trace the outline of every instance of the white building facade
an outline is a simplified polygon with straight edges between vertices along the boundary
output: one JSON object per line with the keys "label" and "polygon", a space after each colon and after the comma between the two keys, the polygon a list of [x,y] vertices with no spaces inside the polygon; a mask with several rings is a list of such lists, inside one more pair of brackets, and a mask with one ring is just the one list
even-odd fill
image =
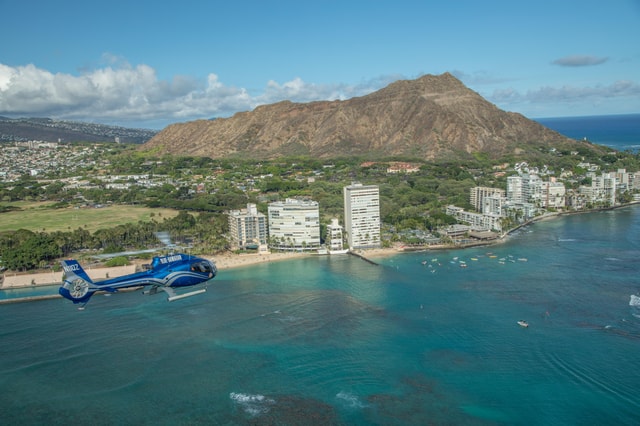
{"label": "white building facade", "polygon": [[566,189],[563,183],[555,181],[554,179],[541,183],[541,207],[548,208],[564,208],[566,205]]}
{"label": "white building facade", "polygon": [[379,248],[381,243],[380,237],[381,233],[380,228],[380,204],[379,187],[375,185],[363,185],[359,183],[354,183],[343,188],[344,204],[345,228],[348,244],[350,249],[366,248]]}
{"label": "white building facade", "polygon": [[526,200],[524,195],[523,186],[523,178],[520,176],[508,176],[507,179],[507,183],[506,196],[509,202],[513,204],[523,204]]}
{"label": "white building facade", "polygon": [[267,223],[266,216],[258,211],[255,204],[247,204],[247,209],[234,210],[230,211],[228,215],[230,235],[230,241],[232,249],[241,249],[262,247],[266,248],[267,242]]}
{"label": "white building facade", "polygon": [[502,219],[501,215],[492,213],[484,213],[466,212],[463,208],[451,205],[446,207],[446,214],[451,216],[462,222],[468,224],[472,230],[479,231],[488,231],[493,230],[498,231],[502,231]]}
{"label": "white building facade", "polygon": [[338,219],[333,218],[331,224],[327,225],[327,233],[325,243],[326,248],[331,251],[338,251],[343,250],[343,227],[338,223]]}
{"label": "white building facade", "polygon": [[320,224],[318,203],[310,200],[301,200],[289,198],[282,202],[274,202],[269,204],[268,209],[270,247],[274,249],[290,251],[315,251],[319,249],[320,245]]}
{"label": "white building facade", "polygon": [[478,212],[484,212],[485,198],[491,197],[494,198],[506,198],[506,191],[502,189],[495,188],[489,187],[475,187],[470,189],[470,203],[474,208]]}
{"label": "white building facade", "polygon": [[616,192],[617,188],[616,183],[617,181],[615,173],[602,173],[598,175],[589,171],[586,175],[592,179],[590,186],[580,186],[579,190],[581,194],[585,196],[590,203],[602,203],[609,206],[614,206],[616,203]]}

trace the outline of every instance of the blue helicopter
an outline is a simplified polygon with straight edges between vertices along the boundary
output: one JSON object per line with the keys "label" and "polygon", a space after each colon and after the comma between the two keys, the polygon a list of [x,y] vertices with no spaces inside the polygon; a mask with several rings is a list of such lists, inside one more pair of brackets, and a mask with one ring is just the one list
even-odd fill
{"label": "blue helicopter", "polygon": [[61,262],[64,273],[63,283],[59,290],[60,295],[76,304],[81,304],[81,310],[96,292],[101,291],[111,293],[117,292],[119,289],[137,287],[150,287],[142,294],[155,294],[163,290],[168,296],[168,301],[173,301],[206,292],[206,287],[180,294],[176,293],[175,288],[194,286],[205,283],[215,277],[217,273],[215,263],[209,260],[186,254],[177,253],[164,256],[155,256],[146,270],[123,276],[94,282],[76,260],[65,260]]}

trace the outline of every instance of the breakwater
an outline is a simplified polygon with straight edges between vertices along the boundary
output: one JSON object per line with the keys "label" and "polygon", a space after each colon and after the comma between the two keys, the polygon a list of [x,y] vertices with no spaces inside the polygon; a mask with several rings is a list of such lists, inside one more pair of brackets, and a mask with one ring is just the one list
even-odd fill
{"label": "breakwater", "polygon": [[376,262],[366,257],[365,256],[352,251],[349,251],[348,254],[349,254],[356,257],[361,259],[373,265],[378,266],[380,265]]}

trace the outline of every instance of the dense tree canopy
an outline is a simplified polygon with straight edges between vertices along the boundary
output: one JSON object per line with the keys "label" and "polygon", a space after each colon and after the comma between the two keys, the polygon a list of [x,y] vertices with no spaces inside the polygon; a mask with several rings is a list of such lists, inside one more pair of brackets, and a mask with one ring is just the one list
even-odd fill
{"label": "dense tree canopy", "polygon": [[11,234],[4,234],[0,240],[0,251],[2,260],[4,267],[14,270],[27,270],[36,268],[42,265],[43,262],[55,259],[62,255],[62,251],[52,236],[45,233],[35,233],[28,231],[21,230]]}
{"label": "dense tree canopy", "polygon": [[[333,217],[343,219],[343,187],[355,181],[379,185],[381,198],[381,215],[383,223],[399,230],[414,229],[431,231],[456,221],[444,213],[444,207],[451,203],[470,210],[469,191],[474,186],[506,187],[506,174],[496,175],[493,167],[497,164],[510,163],[509,157],[493,163],[480,154],[471,161],[438,163],[418,162],[419,170],[410,174],[389,174],[387,169],[391,161],[414,161],[410,159],[397,158],[370,163],[361,158],[340,158],[328,160],[300,157],[255,162],[236,158],[217,160],[188,157],[154,157],[121,147],[114,150],[106,150],[100,155],[110,163],[108,171],[100,170],[125,185],[108,185],[96,174],[97,170],[89,161],[84,173],[91,186],[70,190],[58,178],[64,175],[65,170],[58,170],[41,180],[27,174],[10,183],[0,183],[0,201],[33,200],[56,201],[58,207],[89,203],[141,204],[150,207],[168,207],[182,210],[178,216],[160,221],[129,223],[91,233],[81,228],[65,232],[39,233],[23,230],[8,232],[0,235],[0,254],[4,267],[16,270],[32,269],[52,260],[84,249],[115,253],[124,250],[162,246],[156,235],[160,231],[168,231],[176,243],[192,245],[193,249],[214,252],[228,248],[226,211],[245,207],[248,202],[256,203],[260,211],[266,214],[268,202],[293,197],[308,197],[319,203],[323,230]],[[544,166],[556,172],[569,171],[580,178],[574,180],[574,185],[590,183],[584,170],[577,166],[581,161],[596,164],[603,170],[640,170],[640,154],[613,152],[598,156],[586,148],[577,154],[562,152],[532,160],[532,165]],[[142,186],[130,175],[165,176],[161,185]],[[0,215],[14,207],[0,205]]]}

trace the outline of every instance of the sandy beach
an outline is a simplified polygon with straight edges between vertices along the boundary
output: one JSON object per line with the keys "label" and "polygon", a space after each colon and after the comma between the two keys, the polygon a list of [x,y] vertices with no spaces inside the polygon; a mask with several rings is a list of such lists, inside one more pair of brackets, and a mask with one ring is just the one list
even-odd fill
{"label": "sandy beach", "polygon": [[363,257],[372,259],[377,258],[382,258],[386,257],[391,256],[405,252],[405,250],[400,246],[397,247],[387,248],[361,249],[359,250],[354,250],[354,253]]}
{"label": "sandy beach", "polygon": [[[306,253],[271,253],[243,254],[226,253],[213,256],[201,256],[210,260],[214,261],[220,271],[238,267],[248,266],[261,263],[278,261],[300,257],[318,255]],[[34,273],[30,274],[19,274],[11,273],[0,276],[0,289],[4,289],[21,288],[43,286],[62,283],[62,271],[59,272]],[[137,261],[125,267],[116,267],[108,268],[104,267],[98,268],[84,267],[91,278],[97,280],[116,277],[136,272],[136,265],[140,265],[143,263],[148,263],[148,259],[143,261]]]}
{"label": "sandy beach", "polygon": [[295,253],[285,252],[278,252],[274,253],[266,252],[267,253],[245,254],[240,254],[226,253],[213,256],[201,256],[208,259],[214,261],[219,271],[233,268],[247,266],[255,264],[270,262],[290,259],[308,256],[314,256],[318,254],[293,252]]}
{"label": "sandy beach", "polygon": [[[536,217],[504,233],[496,239],[463,245],[444,244],[421,247],[411,247],[398,244],[390,248],[360,249],[354,251],[355,254],[368,259],[382,258],[412,251],[435,251],[447,249],[463,249],[468,247],[499,244],[505,241],[508,234],[522,227],[538,221],[549,220],[562,215],[586,213],[592,212],[597,210],[557,213],[550,213]],[[215,255],[206,255],[200,256],[214,261],[220,271],[257,264],[291,259],[309,256],[318,256],[318,253],[284,252],[267,252],[251,254],[239,254],[228,252]],[[45,272],[47,273],[21,274],[5,274],[0,277],[0,289],[21,288],[57,284],[62,281],[62,273]],[[101,279],[133,273],[136,266],[132,264],[124,267],[106,268],[88,268],[87,272],[93,279]],[[633,202],[627,204],[599,210],[608,210],[639,203]]]}

